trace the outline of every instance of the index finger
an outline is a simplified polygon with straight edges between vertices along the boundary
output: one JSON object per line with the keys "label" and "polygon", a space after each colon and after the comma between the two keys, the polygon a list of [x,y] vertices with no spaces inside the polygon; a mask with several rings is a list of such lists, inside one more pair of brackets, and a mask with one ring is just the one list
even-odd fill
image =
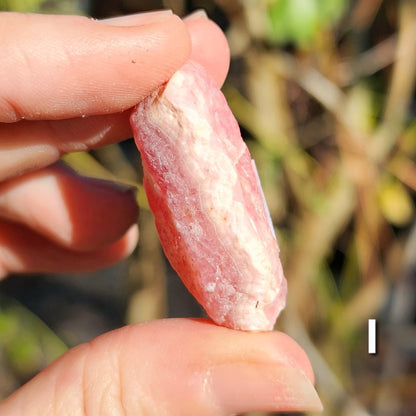
{"label": "index finger", "polygon": [[105,24],[80,16],[58,16],[10,13],[0,13],[0,37],[3,41],[0,50],[0,122],[13,122],[23,118],[32,120],[39,119],[59,119],[90,115],[115,113],[130,108],[167,80],[190,57],[191,45],[189,33],[180,18],[168,12],[156,13],[143,24],[138,23],[134,26],[125,26]]}
{"label": "index finger", "polygon": [[[6,123],[0,124],[0,179],[12,177],[20,173],[25,172],[45,166],[54,162],[64,153],[101,147],[105,145],[126,139],[132,135],[129,123],[129,111],[110,114],[101,114],[84,118],[76,117],[63,120],[53,120],[25,121],[17,123]],[[185,19],[185,24],[192,41],[192,50],[190,58],[204,65],[214,78],[219,86],[223,83],[228,69],[229,61],[229,52],[226,38],[216,24],[208,19]],[[117,21],[111,20],[111,25],[138,25],[143,19],[143,15],[121,16]],[[118,90],[116,84],[121,82],[120,92],[125,81],[118,76],[113,80],[102,85],[104,96],[110,90]],[[63,95],[57,90],[57,99],[68,101],[66,109],[71,109],[71,104],[74,100],[70,93]],[[94,94],[88,94],[88,89],[84,93],[90,105],[99,106],[100,102],[95,102]],[[15,95],[24,98],[28,91],[15,91]],[[42,106],[42,101],[38,105],[34,98],[31,105],[35,109]],[[129,91],[133,89],[132,85],[128,87]],[[150,14],[146,14],[147,22]],[[0,77],[0,92],[2,82]],[[43,88],[49,88],[47,83]],[[85,57],[86,62],[91,58]],[[150,74],[154,73],[149,69]],[[31,76],[30,72],[26,73]]]}

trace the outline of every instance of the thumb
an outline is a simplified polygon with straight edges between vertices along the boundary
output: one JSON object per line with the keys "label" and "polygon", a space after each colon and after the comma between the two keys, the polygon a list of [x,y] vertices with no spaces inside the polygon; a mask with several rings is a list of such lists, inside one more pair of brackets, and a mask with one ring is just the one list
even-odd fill
{"label": "thumb", "polygon": [[117,415],[196,415],[217,416],[252,411],[284,411],[321,410],[321,404],[312,384],[312,371],[306,355],[295,342],[285,335],[277,332],[261,333],[246,333],[219,327],[206,320],[171,319],[129,326],[104,335],[87,344],[76,347],[63,356],[0,405],[0,413],[11,416],[40,414],[67,415],[81,414],[90,415],[106,414]]}

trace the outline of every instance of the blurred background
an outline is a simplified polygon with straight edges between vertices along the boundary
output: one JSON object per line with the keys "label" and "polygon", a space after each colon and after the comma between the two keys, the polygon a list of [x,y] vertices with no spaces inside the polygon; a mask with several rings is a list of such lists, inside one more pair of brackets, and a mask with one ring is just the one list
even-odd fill
{"label": "blurred background", "polygon": [[[416,416],[416,120],[415,82],[416,66],[416,0],[190,0],[186,1],[94,0],[0,0],[0,10],[85,14],[99,18],[170,7],[181,17],[201,7],[226,32],[232,56],[229,75],[223,89],[257,165],[278,237],[289,288],[287,307],[275,327],[292,336],[307,351],[316,373],[317,387],[325,407],[323,415],[363,415]],[[139,191],[141,240],[135,253],[124,262],[108,269],[86,275],[58,275],[14,276],[0,282],[0,401],[68,348],[124,324],[165,317],[203,316],[203,312],[186,291],[163,257],[144,195]],[[66,155],[66,162],[84,174],[136,183],[141,191],[140,158],[130,140],[95,152]],[[371,318],[377,320],[377,354],[369,354],[367,322]]]}

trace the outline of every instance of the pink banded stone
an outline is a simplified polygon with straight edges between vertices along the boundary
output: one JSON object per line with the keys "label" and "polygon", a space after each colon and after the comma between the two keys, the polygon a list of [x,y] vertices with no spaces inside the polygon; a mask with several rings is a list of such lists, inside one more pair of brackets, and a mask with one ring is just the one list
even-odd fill
{"label": "pink banded stone", "polygon": [[140,103],[132,113],[131,122],[137,146],[141,154],[144,173],[144,184],[150,207],[154,214],[159,237],[166,256],[188,289],[200,303],[215,323],[231,328],[243,330],[272,330],[278,315],[285,305],[287,288],[279,256],[279,250],[254,163],[251,159],[248,149],[241,137],[239,127],[223,95],[205,69],[197,63],[189,62],[165,84]]}

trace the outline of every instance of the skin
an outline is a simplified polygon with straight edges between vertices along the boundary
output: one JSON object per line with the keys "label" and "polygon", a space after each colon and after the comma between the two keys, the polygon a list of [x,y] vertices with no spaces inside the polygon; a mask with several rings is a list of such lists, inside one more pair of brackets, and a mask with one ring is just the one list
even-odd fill
{"label": "skin", "polygon": [[[81,177],[58,162],[65,152],[97,148],[132,136],[128,121],[129,109],[164,82],[189,58],[199,61],[209,70],[221,87],[228,70],[229,52],[225,37],[214,23],[198,14],[184,21],[166,12],[137,15],[100,21],[74,16],[23,15],[14,13],[0,13],[0,123],[0,277],[19,272],[49,272],[94,270],[116,262],[130,254],[137,242],[138,232],[135,224],[138,212],[132,190],[109,182]],[[124,327],[72,349],[0,404],[0,415],[192,415],[225,415],[255,410],[319,410],[321,405],[312,384],[313,373],[306,355],[294,341],[280,332],[246,333],[219,327],[206,320],[171,319]]]}

